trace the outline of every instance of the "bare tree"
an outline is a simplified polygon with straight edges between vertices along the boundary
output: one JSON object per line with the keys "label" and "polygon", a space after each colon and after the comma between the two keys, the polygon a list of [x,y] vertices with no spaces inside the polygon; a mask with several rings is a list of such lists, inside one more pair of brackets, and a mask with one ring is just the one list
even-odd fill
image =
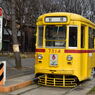
{"label": "bare tree", "polygon": [[[70,12],[79,14],[95,22],[95,9],[94,11],[95,7],[95,0],[15,0],[16,5],[15,9],[16,19],[16,23],[17,21],[20,25],[20,29],[19,30],[23,32],[21,32],[23,35],[24,28],[22,28],[26,25],[27,27],[28,25],[31,26],[36,26],[36,21],[38,17],[39,16],[45,13],[52,12]],[[7,15],[11,16],[11,10],[10,12],[11,6],[10,7],[11,3],[11,0],[3,0],[4,3],[1,5],[4,7],[5,11],[4,11]],[[6,4],[6,8],[5,6]]]}
{"label": "bare tree", "polygon": [[15,10],[15,0],[12,0],[12,33],[13,45],[13,49],[15,57],[16,68],[19,68],[17,69],[21,68],[21,59],[20,55],[19,46],[17,38],[17,34],[16,23]]}

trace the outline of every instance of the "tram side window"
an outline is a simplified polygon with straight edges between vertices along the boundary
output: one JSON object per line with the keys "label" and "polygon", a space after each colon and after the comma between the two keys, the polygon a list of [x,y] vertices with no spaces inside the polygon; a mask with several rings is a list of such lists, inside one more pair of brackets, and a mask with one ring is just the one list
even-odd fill
{"label": "tram side window", "polygon": [[89,28],[89,48],[94,48],[94,34],[93,36],[94,33],[92,28]]}
{"label": "tram side window", "polygon": [[81,28],[81,48],[84,48],[85,46],[85,27],[83,25]]}
{"label": "tram side window", "polygon": [[43,26],[39,26],[38,29],[38,46],[41,47],[43,46]]}
{"label": "tram side window", "polygon": [[71,26],[69,28],[69,47],[77,47],[77,27]]}

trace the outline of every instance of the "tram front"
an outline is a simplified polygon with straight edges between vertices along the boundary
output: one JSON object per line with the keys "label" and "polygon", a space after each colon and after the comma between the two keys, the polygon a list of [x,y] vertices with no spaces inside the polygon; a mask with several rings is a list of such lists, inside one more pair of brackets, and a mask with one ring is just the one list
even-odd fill
{"label": "tram front", "polygon": [[[67,17],[63,16],[58,16],[60,17],[54,16],[56,17],[54,17],[48,16],[39,18],[37,24],[37,31],[36,38],[37,36],[36,45],[36,51],[35,58],[36,56],[35,71],[36,77],[38,77],[38,83],[42,85],[52,86],[65,87],[72,87],[76,86],[76,84],[75,82],[77,79],[74,74],[74,72],[73,68],[75,68],[75,65],[72,64],[73,58],[73,57],[77,55],[74,55],[74,56],[69,53],[68,52],[67,47],[68,49],[68,45],[75,48],[77,45],[77,27],[75,25],[71,26],[68,25],[68,21],[66,20],[70,20]],[[43,19],[44,17],[44,22],[40,19]],[[69,30],[71,31],[69,34]],[[77,60],[75,59],[75,61],[79,61]]]}

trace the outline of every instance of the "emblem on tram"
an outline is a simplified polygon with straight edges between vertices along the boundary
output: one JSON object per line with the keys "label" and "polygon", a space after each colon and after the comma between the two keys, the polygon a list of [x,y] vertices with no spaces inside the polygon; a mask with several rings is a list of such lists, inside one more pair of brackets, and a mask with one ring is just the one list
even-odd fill
{"label": "emblem on tram", "polygon": [[58,55],[56,54],[50,54],[50,65],[52,66],[56,66],[58,64],[57,60],[58,62]]}

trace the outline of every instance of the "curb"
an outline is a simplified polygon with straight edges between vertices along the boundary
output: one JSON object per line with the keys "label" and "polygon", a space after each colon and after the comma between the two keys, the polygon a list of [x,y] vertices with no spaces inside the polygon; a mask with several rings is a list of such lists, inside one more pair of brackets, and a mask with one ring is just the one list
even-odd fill
{"label": "curb", "polygon": [[5,93],[13,91],[27,86],[31,85],[33,82],[31,79],[30,81],[28,81],[17,84],[9,86],[0,86],[0,92]]}

